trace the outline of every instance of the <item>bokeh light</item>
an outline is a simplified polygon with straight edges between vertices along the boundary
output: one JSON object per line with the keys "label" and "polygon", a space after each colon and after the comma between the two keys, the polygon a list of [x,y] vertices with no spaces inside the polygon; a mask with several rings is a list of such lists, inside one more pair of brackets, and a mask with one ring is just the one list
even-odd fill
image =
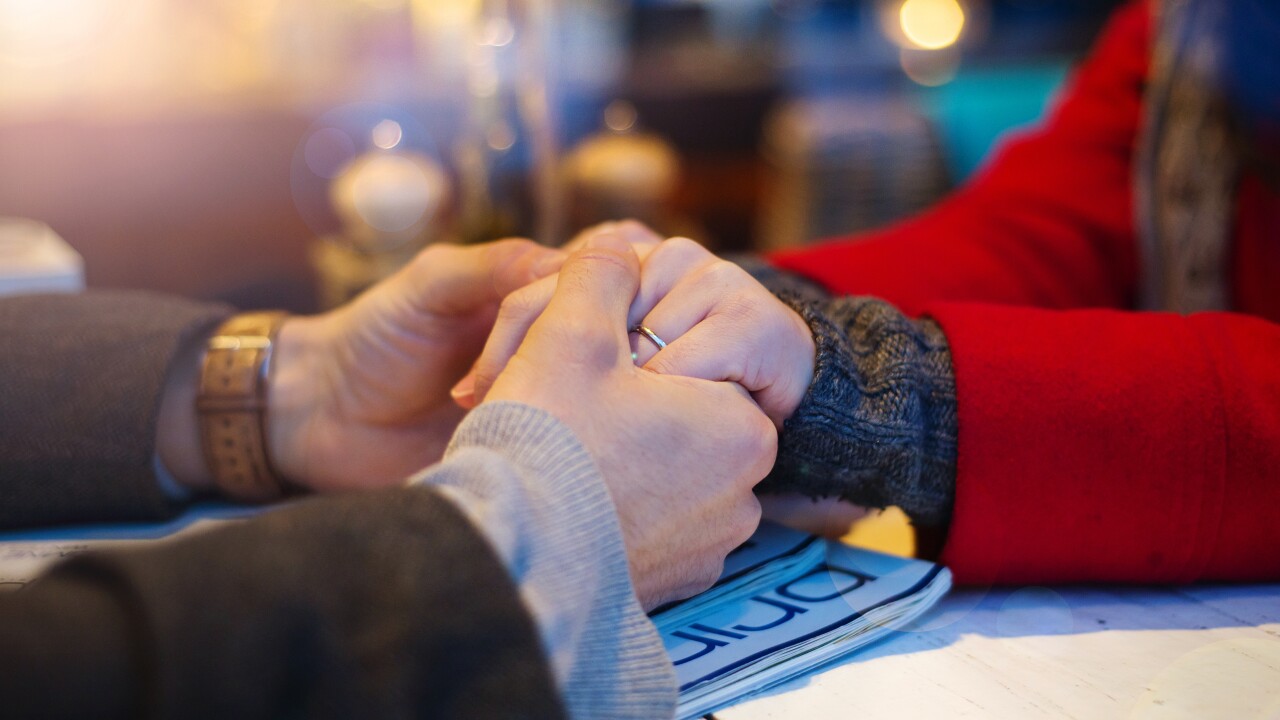
{"label": "bokeh light", "polygon": [[384,150],[389,150],[394,148],[399,145],[403,137],[403,130],[400,124],[394,120],[388,119],[384,119],[377,124],[373,129],[372,134],[372,141],[375,146]]}
{"label": "bokeh light", "polygon": [[905,0],[899,10],[899,20],[902,31],[906,38],[918,48],[933,50],[949,47],[957,42],[966,23],[964,10],[957,0]]}
{"label": "bokeh light", "polygon": [[516,135],[510,124],[500,120],[493,123],[486,133],[486,143],[491,149],[501,152],[509,150],[515,145],[516,139]]}
{"label": "bokeh light", "polygon": [[608,105],[604,112],[604,122],[609,129],[617,133],[625,133],[633,130],[636,126],[638,118],[637,110],[633,104],[624,100],[615,100]]}
{"label": "bokeh light", "polygon": [[904,73],[914,82],[925,87],[935,87],[947,84],[954,79],[958,73],[960,62],[960,54],[953,49],[935,50],[919,50],[905,47],[900,49],[900,65]]}
{"label": "bokeh light", "polygon": [[109,33],[109,27],[118,13],[112,3],[101,0],[0,0],[0,55],[13,63],[36,67],[59,62],[70,56],[77,55]]}

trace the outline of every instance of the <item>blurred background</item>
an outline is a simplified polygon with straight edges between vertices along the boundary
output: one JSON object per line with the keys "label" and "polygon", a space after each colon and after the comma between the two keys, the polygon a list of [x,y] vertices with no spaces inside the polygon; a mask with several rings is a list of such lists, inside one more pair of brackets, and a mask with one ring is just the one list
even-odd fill
{"label": "blurred background", "polygon": [[1004,132],[1038,118],[1072,63],[1084,53],[1117,0],[200,0],[0,0],[0,214],[44,222],[82,257],[87,286],[147,288],[249,306],[309,311],[340,302],[433,241],[471,242],[519,234],[557,245],[591,222],[625,216],[642,218],[667,234],[686,234],[720,251],[776,248],[875,227],[926,207],[974,171]]}

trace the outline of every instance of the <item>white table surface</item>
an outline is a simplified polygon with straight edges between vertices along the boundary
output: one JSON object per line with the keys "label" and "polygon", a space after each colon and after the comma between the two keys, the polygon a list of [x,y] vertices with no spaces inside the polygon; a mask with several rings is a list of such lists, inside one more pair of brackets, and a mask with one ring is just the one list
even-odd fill
{"label": "white table surface", "polygon": [[785,718],[856,718],[860,720],[919,718],[1138,718],[1280,718],[1280,585],[1170,587],[1166,588],[1030,588],[954,591],[920,621],[919,625],[852,655],[820,674],[715,714],[716,720],[759,720]]}

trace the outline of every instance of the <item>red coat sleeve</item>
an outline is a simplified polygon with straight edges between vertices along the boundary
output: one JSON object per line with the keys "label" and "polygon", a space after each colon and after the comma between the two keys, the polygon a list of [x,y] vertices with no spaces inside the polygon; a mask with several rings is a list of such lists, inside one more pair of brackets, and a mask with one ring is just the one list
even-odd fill
{"label": "red coat sleeve", "polygon": [[936,210],[862,240],[848,239],[774,256],[776,264],[815,279],[841,294],[872,294],[888,299],[912,314],[927,312],[941,323],[951,345],[958,397],[959,435],[955,509],[943,556],[962,583],[1096,581],[1153,582],[1280,579],[1280,388],[1280,326],[1242,315],[1204,314],[1186,317],[1098,308],[1129,308],[1137,282],[1137,248],[1132,219],[1132,162],[1150,41],[1149,5],[1136,1],[1118,12],[1045,127],[1007,146],[975,180]]}
{"label": "red coat sleeve", "polygon": [[774,254],[771,262],[821,282],[836,293],[880,296],[914,316],[931,300],[958,300],[1051,307],[1123,307],[1131,304],[1137,281],[1136,245],[1132,212],[1132,159],[1141,113],[1141,94],[1147,71],[1150,36],[1149,8],[1144,1],[1124,7],[1108,25],[1091,56],[1076,72],[1061,102],[1042,128],[1005,146],[973,181],[930,212],[882,232]]}
{"label": "red coat sleeve", "polygon": [[956,501],[943,558],[963,583],[1107,581],[1280,580],[1280,372],[1280,326],[1250,316],[1214,313],[1187,316],[1095,310],[1063,311],[968,304],[943,304],[929,308],[951,343],[956,380],[959,431]]}

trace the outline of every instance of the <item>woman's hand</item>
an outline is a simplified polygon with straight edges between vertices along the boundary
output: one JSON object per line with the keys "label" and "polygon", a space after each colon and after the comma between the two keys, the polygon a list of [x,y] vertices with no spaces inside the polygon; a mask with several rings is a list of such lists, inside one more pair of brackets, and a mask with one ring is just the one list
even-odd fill
{"label": "woman's hand", "polygon": [[494,336],[520,338],[485,397],[486,402],[511,400],[546,409],[571,428],[596,460],[617,510],[637,594],[646,609],[702,591],[719,577],[726,554],[749,537],[758,524],[760,508],[751,489],[773,466],[777,438],[775,429],[738,384],[650,372],[632,363],[628,335],[628,312],[641,286],[639,260],[629,244],[609,232],[592,239],[566,262],[544,307],[529,324],[523,314],[502,314],[494,329]]}
{"label": "woman's hand", "polygon": [[[603,226],[597,231],[630,242],[642,259],[640,287],[627,315],[628,328],[643,324],[668,344],[662,349],[636,333],[630,337],[638,366],[658,373],[738,383],[748,391],[778,428],[795,411],[807,390],[813,374],[815,348],[810,330],[803,319],[735,264],[720,259],[695,242],[680,237],[662,242],[635,222]],[[550,299],[556,279],[546,278],[508,296],[500,312],[504,318],[489,339],[473,372],[453,391],[460,404],[468,408],[481,401]]]}

